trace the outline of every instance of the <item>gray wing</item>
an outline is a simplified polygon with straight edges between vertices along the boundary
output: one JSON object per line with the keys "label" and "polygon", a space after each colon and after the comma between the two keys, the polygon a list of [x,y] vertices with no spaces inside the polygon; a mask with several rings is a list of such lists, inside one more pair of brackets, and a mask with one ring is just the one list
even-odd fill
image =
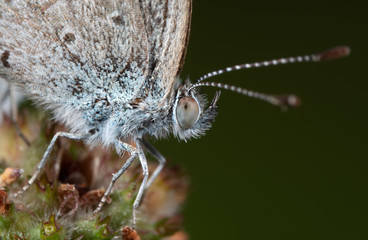
{"label": "gray wing", "polygon": [[81,1],[59,0],[35,0],[31,1],[17,0],[8,1],[0,0],[0,76],[19,86],[40,102],[47,103],[74,104],[80,99],[90,102],[108,98],[108,89],[117,87],[121,90],[125,90],[129,80],[136,79],[130,90],[132,96],[126,96],[122,92],[123,101],[134,95],[145,84],[145,80],[150,73],[149,64],[148,40],[144,22],[138,0],[87,0]]}
{"label": "gray wing", "polygon": [[140,3],[148,37],[149,45],[149,57],[151,76],[147,81],[147,85],[148,91],[164,99],[170,95],[176,76],[179,75],[185,58],[186,50],[189,38],[191,18],[192,8],[192,0],[141,0]]}
{"label": "gray wing", "polygon": [[46,103],[55,103],[67,105],[78,105],[81,99],[90,104],[109,99],[117,99],[121,102],[129,101],[148,93],[153,94],[157,100],[166,97],[170,94],[175,78],[179,73],[184,60],[189,34],[191,11],[191,0],[90,0],[79,1],[59,0],[35,0],[31,1],[17,0],[8,1],[0,0],[0,76],[17,85],[30,94],[38,101]]}

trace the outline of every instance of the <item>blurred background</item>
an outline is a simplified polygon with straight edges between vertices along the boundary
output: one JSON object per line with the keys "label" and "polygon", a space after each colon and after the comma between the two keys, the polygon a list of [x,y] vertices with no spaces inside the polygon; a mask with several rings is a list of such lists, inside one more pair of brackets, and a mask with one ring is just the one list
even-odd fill
{"label": "blurred background", "polygon": [[[211,81],[228,83],[258,91],[275,94],[294,93],[303,100],[301,107],[284,112],[278,107],[228,91],[223,91],[219,103],[219,115],[211,130],[203,138],[184,143],[173,139],[158,141],[153,144],[173,163],[183,165],[191,179],[191,190],[184,212],[186,220],[185,226],[192,239],[294,239],[368,239],[367,145],[368,141],[367,116],[367,69],[368,64],[367,9],[358,1],[325,1],[321,0],[295,1],[194,0],[191,38],[182,78],[190,77],[193,81],[208,72],[237,64],[317,52],[339,45],[349,45],[353,52],[348,58],[320,63],[307,63],[239,71],[215,77]],[[216,89],[202,88],[211,100]]]}

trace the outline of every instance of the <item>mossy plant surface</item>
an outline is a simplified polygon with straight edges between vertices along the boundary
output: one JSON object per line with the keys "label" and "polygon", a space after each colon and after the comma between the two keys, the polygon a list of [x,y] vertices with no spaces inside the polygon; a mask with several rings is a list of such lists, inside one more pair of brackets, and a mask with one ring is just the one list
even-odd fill
{"label": "mossy plant surface", "polygon": [[[90,149],[81,143],[60,139],[53,150],[48,163],[42,174],[28,191],[17,197],[12,197],[33,173],[45,150],[52,136],[58,131],[65,131],[62,126],[58,126],[47,121],[45,115],[25,107],[18,122],[23,133],[32,144],[28,147],[17,134],[9,119],[5,119],[0,128],[0,239],[40,239],[44,240],[73,239],[93,239],[156,240],[160,239],[169,240],[173,239],[184,240],[188,237],[182,229],[182,217],[180,213],[180,209],[186,198],[188,183],[187,179],[179,167],[166,167],[160,176],[146,193],[142,204],[139,209],[136,231],[130,228],[132,221],[132,205],[142,177],[139,161],[135,162],[127,172],[118,180],[110,197],[100,213],[94,216],[93,213],[114,173],[122,166],[128,155],[119,156],[108,149]],[[157,166],[156,161],[151,161],[150,167],[152,171]]]}

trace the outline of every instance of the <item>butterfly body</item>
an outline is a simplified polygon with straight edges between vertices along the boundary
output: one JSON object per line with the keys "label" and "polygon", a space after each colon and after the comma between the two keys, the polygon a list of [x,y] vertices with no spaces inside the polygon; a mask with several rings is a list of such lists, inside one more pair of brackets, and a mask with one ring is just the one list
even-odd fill
{"label": "butterfly body", "polygon": [[[136,212],[145,190],[151,185],[162,169],[166,159],[142,137],[148,135],[158,138],[165,137],[171,133],[177,137],[184,140],[202,135],[211,125],[216,113],[215,101],[205,110],[206,101],[195,89],[191,89],[192,84],[188,81],[182,82],[178,77],[184,62],[188,42],[191,16],[191,0],[88,0],[80,1],[58,0],[35,0],[31,1],[15,0],[10,1],[0,0],[0,78],[4,79],[12,86],[16,86],[37,103],[52,112],[55,120],[66,125],[70,132],[56,132],[34,173],[27,183],[15,196],[19,196],[32,185],[45,166],[54,145],[59,138],[67,138],[73,140],[81,140],[91,147],[98,145],[115,148],[118,153],[128,152],[130,156],[118,172],[114,174],[112,180],[94,213],[98,213],[107,199],[116,181],[128,168],[134,159],[138,158],[142,167],[143,179],[133,205],[133,228],[136,222]],[[160,163],[149,179],[149,174],[144,149],[150,152]]]}

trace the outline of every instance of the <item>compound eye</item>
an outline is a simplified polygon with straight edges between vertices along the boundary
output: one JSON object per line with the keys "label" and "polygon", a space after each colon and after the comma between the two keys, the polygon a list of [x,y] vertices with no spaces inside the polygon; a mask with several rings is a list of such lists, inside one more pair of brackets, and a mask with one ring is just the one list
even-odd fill
{"label": "compound eye", "polygon": [[191,127],[195,124],[198,119],[199,113],[199,108],[198,104],[194,98],[190,97],[184,97],[179,100],[179,102],[176,111],[176,117],[179,124],[182,128],[187,129]]}

